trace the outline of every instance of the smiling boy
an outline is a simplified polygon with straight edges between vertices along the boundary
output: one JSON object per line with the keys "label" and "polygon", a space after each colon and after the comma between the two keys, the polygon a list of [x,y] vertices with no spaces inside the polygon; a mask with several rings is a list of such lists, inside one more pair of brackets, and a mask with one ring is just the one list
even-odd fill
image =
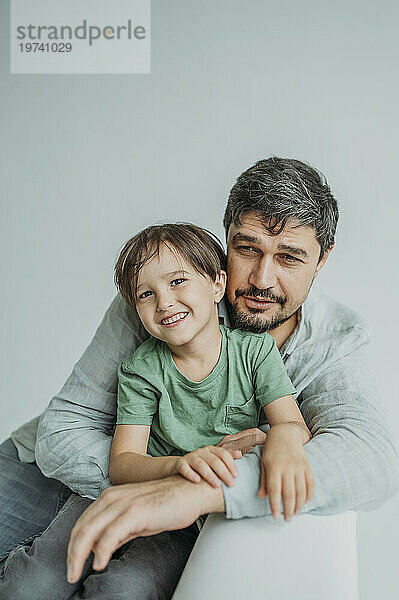
{"label": "smiling boy", "polygon": [[[225,292],[226,274],[222,268],[225,258],[221,246],[208,232],[194,225],[181,223],[150,227],[130,239],[123,248],[115,268],[115,279],[122,296],[128,304],[136,309],[142,323],[151,336],[132,356],[122,361],[119,370],[118,405],[117,425],[111,450],[110,475],[112,482],[117,484],[158,479],[178,474],[196,483],[203,479],[216,488],[222,480],[227,485],[233,485],[237,471],[230,453],[222,448],[215,447],[223,437],[258,425],[260,412],[264,410],[271,428],[262,457],[263,466],[259,492],[264,498],[272,472],[279,481],[284,501],[292,480],[296,503],[293,508],[297,514],[313,494],[314,481],[302,447],[312,437],[292,396],[295,390],[286,373],[274,339],[269,335],[229,329],[219,323],[217,307]],[[272,505],[273,513],[277,518],[280,508],[280,495]],[[292,519],[291,506],[284,509],[286,521]],[[147,449],[153,457],[145,456]]]}

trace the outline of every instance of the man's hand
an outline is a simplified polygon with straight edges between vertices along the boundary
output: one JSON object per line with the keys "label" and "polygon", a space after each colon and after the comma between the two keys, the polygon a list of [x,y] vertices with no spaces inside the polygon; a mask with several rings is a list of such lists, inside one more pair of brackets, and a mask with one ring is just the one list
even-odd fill
{"label": "man's hand", "polygon": [[293,514],[299,513],[304,503],[308,502],[314,494],[315,481],[303,446],[304,432],[294,423],[282,423],[271,427],[262,452],[260,486],[258,495],[261,499],[268,495],[271,510],[274,518],[280,518],[281,502],[282,495],[285,521],[290,521]]}
{"label": "man's hand", "polygon": [[250,428],[237,433],[224,436],[217,445],[230,450],[240,450],[242,454],[246,454],[257,445],[263,445],[265,442],[268,435],[258,428]]}
{"label": "man's hand", "polygon": [[238,470],[234,463],[234,458],[239,459],[242,453],[238,450],[228,450],[224,448],[212,446],[207,446],[198,449],[183,456],[176,458],[175,466],[176,472],[194,483],[199,483],[202,479],[206,481],[214,487],[219,487],[222,480],[228,487],[234,485],[234,478],[238,476]]}
{"label": "man's hand", "polygon": [[125,543],[137,537],[153,535],[168,530],[182,529],[190,525],[201,515],[211,512],[224,512],[225,508],[222,487],[214,488],[204,481],[194,484],[179,476],[173,476],[161,480],[139,483],[121,485],[108,488],[78,519],[72,531],[69,544],[67,561],[69,582],[74,583],[79,580],[85,563],[91,551],[95,554],[93,569],[100,570],[105,568],[114,552]]}

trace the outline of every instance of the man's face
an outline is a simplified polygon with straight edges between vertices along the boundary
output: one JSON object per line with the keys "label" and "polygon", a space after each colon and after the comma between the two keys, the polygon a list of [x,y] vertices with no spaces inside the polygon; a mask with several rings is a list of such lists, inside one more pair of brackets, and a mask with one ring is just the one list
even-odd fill
{"label": "man's face", "polygon": [[226,293],[232,319],[233,326],[250,331],[261,332],[273,330],[294,315],[305,299],[314,279],[326,261],[329,251],[327,251],[319,263],[320,247],[313,228],[300,225],[294,221],[288,221],[280,235],[270,235],[255,211],[242,216],[240,226],[231,225],[228,232],[227,247],[227,270],[228,276]]}

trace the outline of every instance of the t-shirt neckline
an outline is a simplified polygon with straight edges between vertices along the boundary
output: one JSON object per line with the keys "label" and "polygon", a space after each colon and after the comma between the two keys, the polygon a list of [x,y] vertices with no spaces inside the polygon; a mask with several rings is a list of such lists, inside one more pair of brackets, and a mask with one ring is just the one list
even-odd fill
{"label": "t-shirt neckline", "polygon": [[172,373],[174,377],[187,386],[196,389],[207,386],[213,382],[220,374],[226,364],[227,356],[227,348],[225,327],[221,324],[219,326],[222,336],[222,341],[220,354],[217,363],[209,375],[200,381],[193,381],[188,378],[179,370],[174,361],[170,349],[166,343],[163,344],[163,352],[165,360],[165,367]]}

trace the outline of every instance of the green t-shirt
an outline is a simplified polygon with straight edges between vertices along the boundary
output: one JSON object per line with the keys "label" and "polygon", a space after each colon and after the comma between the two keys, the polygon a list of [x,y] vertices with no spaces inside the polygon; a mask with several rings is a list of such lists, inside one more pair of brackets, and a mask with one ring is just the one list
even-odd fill
{"label": "green t-shirt", "polygon": [[219,359],[213,371],[201,382],[193,382],[181,373],[175,364],[167,344],[152,337],[139,347],[132,356],[123,360],[119,367],[118,403],[117,424],[130,424],[151,426],[147,452],[154,456],[181,455],[207,445],[216,445],[223,436],[257,426],[262,407],[276,399],[294,393],[295,389],[290,381],[273,337],[266,333],[254,334],[220,325],[222,336],[222,346]]}

